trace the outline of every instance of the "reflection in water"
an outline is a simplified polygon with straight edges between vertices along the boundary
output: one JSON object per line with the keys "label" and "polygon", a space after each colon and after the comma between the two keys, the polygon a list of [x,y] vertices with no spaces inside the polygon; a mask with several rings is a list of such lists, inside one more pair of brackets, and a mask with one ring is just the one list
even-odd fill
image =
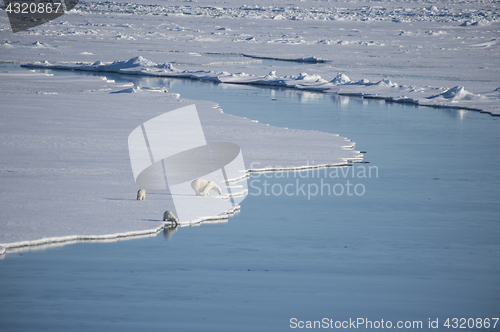
{"label": "reflection in water", "polygon": [[448,108],[441,108],[440,110],[445,114],[452,118],[459,120],[460,120],[461,123],[466,117],[467,113],[469,113],[470,112],[464,109]]}
{"label": "reflection in water", "polygon": [[299,101],[302,103],[310,103],[314,101],[317,101],[321,99],[326,95],[322,93],[318,93],[305,91],[304,92],[300,92],[300,94],[298,94],[299,98]]}
{"label": "reflection in water", "polygon": [[348,96],[338,96],[337,101],[338,99],[338,104],[342,107],[347,107],[349,103],[350,99]]}
{"label": "reflection in water", "polygon": [[461,120],[462,121],[467,113],[469,112],[463,109],[459,109],[456,113],[457,114],[457,118]]}
{"label": "reflection in water", "polygon": [[163,234],[166,240],[169,240],[173,234],[177,231],[178,227],[177,225],[167,225],[163,230]]}

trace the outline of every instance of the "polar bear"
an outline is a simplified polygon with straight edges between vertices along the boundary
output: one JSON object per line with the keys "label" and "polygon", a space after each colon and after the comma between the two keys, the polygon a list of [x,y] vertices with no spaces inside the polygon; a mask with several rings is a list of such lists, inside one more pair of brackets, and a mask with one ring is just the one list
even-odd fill
{"label": "polar bear", "polygon": [[215,182],[202,179],[196,179],[192,181],[191,186],[195,192],[197,196],[200,196],[202,192],[205,196],[209,196],[209,191],[211,190],[215,191],[219,193],[220,196],[221,192],[221,189]]}
{"label": "polar bear", "polygon": [[140,189],[137,193],[137,200],[145,200],[146,190],[144,189]]}
{"label": "polar bear", "polygon": [[176,226],[178,225],[178,221],[174,214],[169,210],[167,210],[166,212],[165,210],[163,217],[163,221],[169,221],[174,222]]}

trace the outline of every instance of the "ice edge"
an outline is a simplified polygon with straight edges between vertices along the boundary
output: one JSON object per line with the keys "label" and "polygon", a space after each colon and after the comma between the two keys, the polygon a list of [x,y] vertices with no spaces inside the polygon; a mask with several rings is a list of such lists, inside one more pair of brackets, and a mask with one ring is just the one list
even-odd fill
{"label": "ice edge", "polygon": [[[110,240],[116,240],[126,238],[140,237],[150,235],[155,235],[170,225],[170,222],[164,222],[156,228],[146,230],[100,235],[75,235],[59,237],[52,237],[29,241],[24,241],[0,244],[0,257],[11,251],[18,249],[55,245],[62,244],[67,244],[81,242],[104,242]],[[237,205],[223,214],[215,216],[207,216],[191,221],[183,222],[179,222],[179,227],[194,226],[202,224],[200,223],[227,219],[239,210],[241,206]]]}
{"label": "ice edge", "polygon": [[[316,75],[309,75],[303,72],[297,77],[293,76],[277,77],[274,71],[265,76],[255,76],[242,73],[238,74],[233,74],[226,72],[177,70],[172,64],[157,64],[140,56],[124,61],[118,61],[108,64],[100,62],[93,63],[53,64],[46,61],[24,64],[20,66],[28,68],[43,68],[100,72],[108,72],[144,76],[181,78],[188,79],[222,83],[254,85],[261,86],[276,86],[300,90],[334,94],[341,96],[348,96],[382,100],[393,103],[412,104],[417,106],[471,110],[489,114],[498,117],[500,113],[495,106],[498,98],[480,101],[485,95],[476,95],[464,90],[466,94],[477,98],[471,103],[470,98],[460,99],[450,97],[442,98],[446,93],[464,87],[444,88],[429,88],[427,92],[413,97],[407,97],[400,94],[409,93],[415,90],[415,86],[401,86],[386,79],[376,82],[370,82],[366,79],[356,82],[350,81],[346,76],[347,82],[339,81],[339,76],[331,81],[327,81]],[[368,88],[386,88],[382,91],[369,91]]]}
{"label": "ice edge", "polygon": [[[156,234],[168,227],[171,223],[165,222],[155,229],[100,235],[75,235],[59,237],[52,237],[29,241],[24,241],[9,243],[0,243],[0,257],[11,251],[18,249],[44,246],[49,245],[66,244],[91,241],[99,241],[115,240],[125,238],[130,238]],[[258,173],[288,171],[300,171],[316,169],[351,166],[350,162],[360,162],[363,158],[346,159],[346,163],[331,164],[311,165],[292,167],[260,168],[262,169],[248,169],[245,175],[239,178],[230,180],[227,182],[237,182],[248,177],[250,173]],[[226,220],[241,209],[241,205],[236,206],[220,215],[202,217],[191,221],[179,222],[179,227],[196,226],[213,221],[219,221]]]}
{"label": "ice edge", "polygon": [[[98,242],[151,235],[154,235],[171,225],[167,222],[163,222],[161,225],[154,229],[99,235],[74,235],[59,237],[51,237],[30,241],[23,241],[8,243],[0,243],[0,257],[11,251],[18,249],[65,244],[94,241]],[[351,166],[350,162],[362,162],[363,156],[356,158],[344,158],[344,163],[310,165],[253,169],[247,169],[242,176],[232,179],[228,179],[226,183],[236,183],[249,177],[251,173],[278,172],[288,172],[337,167]],[[219,221],[226,220],[240,210],[241,206],[237,205],[236,206],[220,215],[202,217],[198,219],[190,221],[179,222],[179,227],[193,226],[197,226],[203,223],[215,222]],[[355,144],[342,147],[347,150],[354,150]],[[45,67],[44,65],[40,66],[34,64],[22,65],[28,67]],[[64,69],[68,70],[72,68],[63,67],[58,69]],[[189,77],[193,79],[198,79],[200,78]],[[221,106],[217,105],[218,109]]]}
{"label": "ice edge", "polygon": [[72,242],[95,241],[103,241],[113,239],[118,239],[122,238],[148,235],[157,233],[163,229],[165,225],[162,225],[154,229],[127,232],[123,233],[108,234],[104,235],[77,235],[58,237],[54,237],[44,238],[36,240],[30,241],[24,241],[2,244],[0,244],[0,256],[12,249],[15,249],[27,247],[33,247],[45,245],[50,244],[55,244]]}

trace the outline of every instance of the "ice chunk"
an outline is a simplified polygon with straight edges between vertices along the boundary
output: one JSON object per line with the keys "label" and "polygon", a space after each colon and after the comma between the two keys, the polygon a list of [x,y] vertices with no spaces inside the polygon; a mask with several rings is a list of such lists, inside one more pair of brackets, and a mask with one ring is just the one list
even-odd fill
{"label": "ice chunk", "polygon": [[429,99],[437,98],[441,97],[442,98],[456,100],[466,99],[470,99],[475,96],[475,95],[467,91],[463,86],[456,86],[452,88],[451,88],[440,94],[429,97]]}
{"label": "ice chunk", "polygon": [[344,84],[346,84],[350,82],[350,80],[348,76],[342,73],[338,73],[338,75],[330,82],[337,85]]}
{"label": "ice chunk", "polygon": [[308,81],[315,82],[320,82],[324,83],[327,82],[326,80],[322,79],[320,75],[310,75],[306,73],[300,73],[300,75],[295,79],[298,80]]}

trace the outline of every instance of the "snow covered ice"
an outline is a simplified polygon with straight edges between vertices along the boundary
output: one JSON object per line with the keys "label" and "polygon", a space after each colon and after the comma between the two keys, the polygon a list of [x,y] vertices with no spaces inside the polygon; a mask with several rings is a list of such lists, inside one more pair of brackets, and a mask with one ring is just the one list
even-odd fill
{"label": "snow covered ice", "polygon": [[[496,217],[498,135],[494,134],[497,118],[477,111],[500,115],[500,8],[497,1],[414,0],[225,1],[221,0],[124,0],[118,1],[81,1],[72,11],[48,23],[13,34],[4,10],[0,15],[0,258],[4,256],[3,320],[16,323],[22,320],[50,325],[68,313],[61,306],[78,308],[59,325],[135,328],[139,323],[190,331],[209,326],[214,330],[242,330],[289,329],[288,320],[298,312],[306,321],[324,313],[342,321],[354,314],[376,319],[427,319],[449,315],[494,315],[498,304],[498,223]],[[241,148],[240,163],[225,174],[209,174],[227,185],[204,199],[233,199],[236,204],[220,204],[213,212],[196,205],[180,216],[173,195],[195,195],[188,179],[172,191],[148,188],[145,201],[136,200],[137,179],[129,148],[130,133],[143,134],[150,120],[195,105],[204,137],[199,143],[228,142]],[[365,160],[375,167],[380,162],[380,178],[368,178],[366,197],[328,196],[272,196],[272,190],[250,201],[246,179],[264,180],[282,170],[332,171],[353,170]],[[160,238],[109,245],[121,258],[108,267],[85,270],[80,260],[53,270],[42,256],[52,250],[31,252],[35,260],[22,272],[37,280],[21,277],[10,263],[30,257],[16,257],[19,251],[57,246],[75,242],[102,242],[155,235],[167,226],[162,219],[166,210],[176,212],[181,226],[196,226],[205,223],[230,223],[197,228],[165,229],[165,238],[178,231],[167,244]],[[196,85],[209,86],[207,94],[219,91],[236,100],[246,93],[259,105],[278,105],[274,111],[263,107],[253,114],[231,115],[216,102],[194,97],[189,89]],[[300,123],[301,116],[321,119],[303,131],[279,112]],[[100,251],[95,256],[82,254],[90,264],[107,262]],[[140,82],[166,79],[172,86],[152,87]],[[299,178],[272,178],[280,186],[298,183]],[[23,287],[26,280],[39,292],[25,300],[19,296],[32,293]],[[262,102],[253,97],[256,90],[264,91],[269,100]],[[304,179],[322,189],[323,177]],[[89,248],[88,243],[66,247],[61,252],[69,254],[74,247]],[[58,278],[72,290],[59,292]],[[100,302],[115,310],[101,310]],[[315,112],[321,98],[325,107]],[[161,242],[157,251],[150,243]]]}
{"label": "snow covered ice", "polygon": [[[13,35],[10,31],[6,17],[2,15],[0,23],[0,60],[19,62],[47,61],[54,64],[65,62],[83,62],[87,63],[123,61],[139,56],[158,64],[173,64],[176,73],[184,71],[185,76],[210,77],[219,76],[222,81],[268,84],[284,84],[287,78],[298,77],[303,73],[331,82],[340,73],[350,78],[351,82],[348,86],[333,88],[328,85],[318,88],[319,83],[306,85],[292,84],[300,88],[327,90],[332,92],[370,96],[419,104],[469,108],[496,114],[500,112],[498,104],[499,32],[499,9],[494,1],[457,3],[453,1],[423,2],[300,1],[292,4],[283,2],[253,1],[251,5],[242,1],[216,2],[202,0],[195,2],[173,1],[165,2],[80,2],[76,9],[61,17],[37,28]],[[274,69],[267,65],[257,66],[248,64],[259,59],[274,59],[297,60],[290,65],[279,67],[274,81],[267,75]],[[469,93],[467,98],[429,98],[456,87],[462,87]],[[228,53],[228,58],[207,58],[206,53]],[[390,79],[392,86],[372,85]],[[244,58],[234,56],[241,54],[251,56]],[[251,77],[244,79],[242,72]]]}
{"label": "snow covered ice", "polygon": [[[26,64],[33,67],[59,68],[198,79],[217,82],[279,86],[299,89],[378,98],[398,102],[473,109],[500,115],[498,83],[499,54],[498,35],[499,27],[498,8],[494,2],[462,3],[443,1],[431,5],[427,2],[404,3],[389,1],[372,3],[332,1],[286,3],[254,2],[250,5],[239,1],[216,4],[208,1],[156,3],[149,1],[142,3],[120,2],[82,2],[71,12],[51,22],[24,32],[12,34],[5,14],[0,19],[0,61]],[[41,79],[39,75],[26,76],[3,74],[3,109],[20,97],[22,89],[50,99],[51,108],[63,107],[62,96],[71,92],[71,101],[93,91],[102,101],[93,108],[111,110],[110,100],[117,98],[112,105],[121,105],[124,99],[142,99],[122,94],[111,97],[108,92],[141,92],[137,87],[97,83],[88,78],[44,78],[43,88],[30,83]],[[273,67],[268,64],[254,65],[261,59],[277,59],[290,60],[287,66]],[[325,164],[337,164],[360,157],[349,152],[346,156],[337,156],[332,160],[321,160]],[[24,77],[19,91],[10,91],[4,87]],[[261,143],[255,141],[249,157],[267,143],[264,138]],[[295,162],[280,160],[280,165],[300,167],[299,157]],[[162,101],[164,108],[180,103],[173,94],[170,102]],[[226,53],[227,57],[211,58],[204,55],[211,53]],[[293,131],[276,128],[286,135],[297,137]],[[31,133],[31,138],[23,135],[22,142],[38,139]],[[34,240],[49,234],[32,235],[25,239]],[[14,239],[2,240],[2,243],[21,240],[18,233]],[[77,92],[76,87],[85,84],[84,94]],[[60,235],[74,235],[75,229],[69,230]],[[77,234],[99,234],[107,232],[77,232]],[[75,88],[61,91],[69,83]],[[341,146],[352,146],[352,143],[334,143]],[[257,128],[265,128],[259,124],[251,124]],[[85,99],[87,110],[89,101]]]}
{"label": "snow covered ice", "polygon": [[[242,148],[246,165],[241,166],[243,173],[254,163],[263,167],[279,166],[291,169],[303,167],[307,160],[315,160],[314,168],[323,165],[341,165],[351,160],[362,160],[362,155],[353,149],[354,143],[343,137],[326,133],[279,128],[222,113],[216,103],[184,100],[161,89],[139,89],[97,77],[54,76],[24,71],[0,73],[2,88],[1,100],[3,128],[1,134],[1,163],[3,188],[1,203],[3,214],[0,230],[0,242],[4,248],[10,248],[54,242],[113,238],[156,233],[163,225],[160,218],[165,210],[174,210],[171,197],[165,193],[147,194],[146,201],[137,201],[135,195],[138,189],[134,183],[126,140],[135,127],[154,117],[184,106],[196,104],[207,142],[234,142]],[[196,218],[180,220],[182,224],[188,225],[216,217],[212,214],[204,215],[201,208],[193,212]]]}
{"label": "snow covered ice", "polygon": [[[102,2],[80,2],[75,9],[53,21],[20,33],[12,34],[6,15],[0,15],[0,61],[19,63],[34,67],[60,68],[145,75],[189,78],[217,82],[277,86],[330,93],[378,98],[396,102],[473,109],[500,115],[499,68],[499,10],[494,1],[457,3],[453,1],[427,2],[302,1],[291,4],[280,1],[253,1],[251,5],[242,1],[220,2],[202,0],[195,2],[174,1]],[[6,117],[10,108],[20,98],[40,108],[40,98],[48,98],[44,116],[50,118],[74,100],[83,100],[77,107],[96,117],[139,102],[155,91],[141,91],[138,87],[98,82],[89,78],[58,78],[2,73],[2,108]],[[99,225],[97,233],[83,226],[78,213],[67,215],[83,229],[55,226],[43,234],[22,227],[38,223],[13,215],[24,222],[8,221],[1,243],[31,241],[50,236],[114,234],[120,231],[134,232],[137,227],[123,222],[119,213],[109,213],[111,219],[120,219],[120,229],[107,229],[99,221],[102,211],[91,220]],[[338,146],[331,159],[315,156],[314,160],[323,165],[338,164],[361,157],[350,150],[342,150],[343,146],[351,148],[355,145],[344,139],[318,133],[312,135],[274,127],[284,139],[295,139],[305,150],[313,140],[319,152],[325,146]],[[287,167],[300,167],[304,159],[298,154],[295,160],[283,159],[283,153],[267,151],[266,125],[224,116],[224,120],[240,128],[248,125],[263,131],[246,154],[250,160],[262,158],[257,151],[274,155],[278,164]],[[30,119],[22,125],[19,118],[12,119],[20,129],[15,133],[2,132],[8,145],[22,142],[24,148],[39,150],[40,143],[54,144],[47,136],[42,142],[35,133],[41,128],[31,131]],[[156,113],[186,102],[172,94],[168,100],[156,101]],[[232,139],[240,145],[248,138],[214,130],[216,138]],[[262,59],[287,59],[286,65],[274,66]],[[115,154],[123,142],[116,139],[107,143]],[[31,184],[25,188],[33,195],[46,189],[42,184],[34,190]],[[159,226],[148,220],[138,230],[155,229]],[[62,142],[57,147],[71,143],[63,138],[69,131],[53,138]],[[75,209],[99,211],[74,201]],[[94,138],[92,143],[78,143],[103,148],[100,139]],[[91,172],[116,173],[117,169],[108,165],[103,170]],[[134,110],[131,120],[146,120]],[[204,107],[203,114],[212,114],[212,105]],[[73,163],[73,174],[83,166]],[[6,87],[18,85],[20,90],[13,91]],[[38,173],[42,170],[32,166],[31,172]],[[219,57],[206,56],[215,53],[227,55]],[[223,115],[213,113],[211,120]],[[33,84],[41,79],[43,86]],[[103,127],[101,135],[109,135]],[[48,164],[44,172],[55,166]],[[92,92],[92,101],[85,97]],[[81,123],[96,121],[90,118]],[[6,168],[12,167],[11,159]],[[106,203],[119,205],[117,201]]]}

